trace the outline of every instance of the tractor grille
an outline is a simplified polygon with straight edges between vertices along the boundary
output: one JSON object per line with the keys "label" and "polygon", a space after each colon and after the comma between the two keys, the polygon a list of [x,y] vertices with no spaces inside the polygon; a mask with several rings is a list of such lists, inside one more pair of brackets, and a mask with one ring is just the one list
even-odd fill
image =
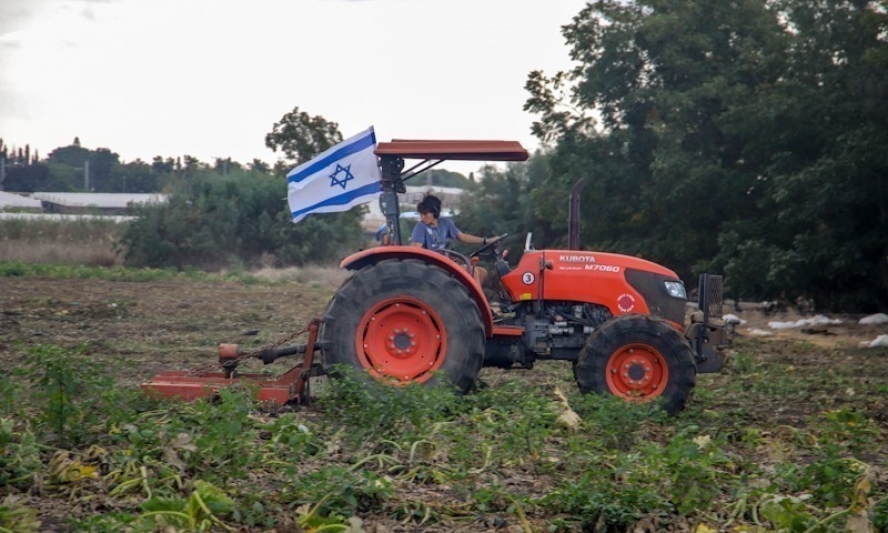
{"label": "tractor grille", "polygon": [[672,281],[676,279],[659,274],[627,268],[625,276],[626,281],[643,297],[650,313],[679,324],[684,323],[685,315],[686,300],[672,297],[667,293],[664,281]]}

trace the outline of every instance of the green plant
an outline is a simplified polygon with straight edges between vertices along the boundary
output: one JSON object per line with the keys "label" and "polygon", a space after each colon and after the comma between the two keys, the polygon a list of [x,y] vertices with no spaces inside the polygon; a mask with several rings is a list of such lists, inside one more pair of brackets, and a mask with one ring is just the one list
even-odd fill
{"label": "green plant", "polygon": [[274,420],[271,425],[264,428],[271,434],[265,447],[270,452],[289,460],[297,460],[303,457],[316,455],[324,449],[324,444],[320,437],[307,426],[304,422],[299,420],[294,413],[287,413]]}
{"label": "green plant", "polygon": [[884,497],[872,505],[872,523],[876,531],[881,533],[888,532],[888,497]]}
{"label": "green plant", "polygon": [[742,375],[752,374],[756,369],[756,362],[753,354],[745,352],[736,353],[730,360],[729,367],[733,372]]}
{"label": "green plant", "polygon": [[193,490],[187,499],[172,497],[155,497],[143,502],[142,507],[144,513],[140,515],[140,520],[153,522],[159,525],[166,525],[186,528],[190,532],[202,532],[209,531],[218,526],[230,532],[234,529],[225,524],[221,518],[231,514],[234,509],[234,503],[226,493],[212,484],[196,479],[193,483]]}
{"label": "green plant", "polygon": [[37,518],[36,511],[28,507],[21,502],[19,498],[12,496],[7,496],[0,504],[0,533],[38,533],[41,523]]}
{"label": "green plant", "polygon": [[847,448],[850,453],[859,453],[869,447],[877,440],[881,433],[878,425],[859,411],[848,408],[841,408],[823,413],[814,419],[813,424],[819,431],[819,440],[826,443]]}
{"label": "green plant", "polygon": [[309,504],[317,507],[313,513],[323,516],[337,515],[350,516],[359,510],[364,511],[379,509],[384,501],[392,496],[391,481],[365,470],[356,470],[333,464],[318,471],[300,475],[289,482],[281,495],[282,500],[293,505]]}
{"label": "green plant", "polygon": [[40,469],[41,463],[39,443],[28,427],[18,423],[12,418],[0,417],[0,487],[7,487],[25,490],[33,483],[33,472]]}
{"label": "green plant", "polygon": [[402,387],[394,387],[387,384],[361,379],[355,375],[356,370],[348,367],[339,367],[332,370],[340,375],[340,379],[331,380],[331,393],[316,404],[329,416],[334,416],[339,419],[339,423],[349,428],[348,439],[354,444],[383,435],[390,440],[396,441],[400,440],[413,441],[423,438],[436,423],[445,420],[457,408],[458,398],[454,391],[444,387],[429,388],[412,383]]}
{"label": "green plant", "polygon": [[[719,467],[729,462],[729,458],[721,451],[725,444],[723,440],[702,433],[696,434],[700,429],[695,426],[689,426],[673,437],[662,451],[662,460],[665,477],[671,482],[667,484],[666,491],[679,513],[686,514],[698,509],[708,507],[720,492],[715,480],[725,473],[719,471]],[[657,446],[650,446],[645,449],[654,456],[662,450]]]}
{"label": "green plant", "polygon": [[815,456],[809,464],[800,467],[793,464],[783,472],[781,477],[787,480],[789,489],[793,492],[807,492],[813,495],[812,503],[827,507],[848,506],[853,500],[856,482],[866,470],[867,466],[858,460],[843,456],[839,447],[834,444],[828,444],[823,447],[822,453]]}
{"label": "green plant", "polygon": [[202,401],[180,407],[181,418],[174,425],[171,421],[170,427],[180,429],[175,433],[166,434],[164,438],[167,443],[186,434],[191,446],[178,446],[178,455],[187,467],[192,471],[209,473],[224,465],[225,473],[221,479],[231,476],[241,477],[245,475],[250,467],[258,465],[261,458],[260,449],[255,445],[256,432],[254,428],[257,423],[251,416],[255,409],[255,389],[232,387],[220,388],[218,400],[213,402]]}
{"label": "green plant", "polygon": [[104,424],[111,405],[116,405],[119,398],[112,380],[103,373],[107,370],[83,355],[83,350],[68,351],[60,347],[48,345],[39,345],[31,349],[26,363],[27,375],[31,382],[31,387],[38,387],[41,391],[33,396],[39,408],[39,412],[35,419],[35,424],[48,440],[56,442],[61,446],[76,446],[88,441],[91,433]]}
{"label": "green plant", "polygon": [[660,493],[657,487],[647,483],[624,483],[611,480],[599,473],[588,472],[577,479],[565,481],[545,496],[535,502],[554,513],[563,513],[571,515],[584,523],[591,525],[600,523],[620,527],[635,523],[645,514],[664,511],[670,507],[669,503]]}

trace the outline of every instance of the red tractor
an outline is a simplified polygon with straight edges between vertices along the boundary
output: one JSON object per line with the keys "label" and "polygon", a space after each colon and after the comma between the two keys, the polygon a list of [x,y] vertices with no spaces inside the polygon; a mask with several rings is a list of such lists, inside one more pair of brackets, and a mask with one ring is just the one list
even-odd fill
{"label": "red tractor", "polygon": [[[258,386],[258,399],[280,403],[308,402],[309,378],[336,364],[358,368],[374,378],[397,383],[451,384],[464,393],[471,388],[483,366],[531,369],[537,360],[570,360],[580,391],[611,394],[634,401],[661,401],[664,409],[673,414],[685,408],[698,374],[720,370],[727,338],[721,317],[722,277],[702,275],[698,289],[698,306],[685,327],[687,298],[684,284],[673,271],[649,261],[617,254],[576,250],[535,250],[528,234],[522,258],[513,267],[499,251],[503,234],[467,256],[453,251],[439,253],[401,244],[398,194],[406,191],[404,181],[446,160],[493,161],[525,161],[529,156],[519,143],[503,141],[396,141],[378,144],[375,151],[381,165],[383,193],[379,201],[390,229],[389,244],[352,254],[341,265],[354,272],[328,303],[322,319],[313,319],[304,331],[287,336],[282,343],[308,331],[308,343],[281,347],[279,342],[257,351],[244,351],[235,344],[220,345],[219,360],[223,371],[164,372],[142,386],[153,395],[193,399],[215,395],[219,388],[244,379]],[[242,374],[236,369],[242,360],[257,358],[268,364],[284,356],[304,354],[302,361],[275,380],[262,373]],[[493,276],[499,295],[497,313],[473,275],[479,256],[487,254],[494,256]],[[576,243],[576,217],[571,218],[571,242]],[[405,173],[404,159],[421,160]],[[314,363],[314,351],[323,353],[323,367]]]}
{"label": "red tractor", "polygon": [[[406,192],[404,181],[446,160],[491,161],[525,161],[529,155],[519,143],[506,141],[395,141],[378,143],[376,150],[383,176],[380,204],[390,229],[390,244],[352,254],[341,263],[354,274],[341,286],[327,306],[318,334],[325,366],[346,365],[365,371],[372,377],[401,383],[452,384],[462,391],[469,391],[483,366],[530,369],[538,359],[571,361],[580,391],[611,394],[640,402],[662,400],[663,408],[673,414],[685,408],[698,373],[719,371],[723,363],[722,349],[727,339],[721,320],[722,279],[718,276],[700,276],[698,309],[686,325],[686,287],[673,271],[646,260],[617,254],[576,250],[535,250],[528,234],[523,255],[514,266],[499,252],[503,234],[467,256],[453,251],[443,254],[401,244],[398,193]],[[494,255],[493,282],[498,284],[499,305],[496,313],[472,273],[480,255]],[[404,172],[407,159],[420,161]]]}

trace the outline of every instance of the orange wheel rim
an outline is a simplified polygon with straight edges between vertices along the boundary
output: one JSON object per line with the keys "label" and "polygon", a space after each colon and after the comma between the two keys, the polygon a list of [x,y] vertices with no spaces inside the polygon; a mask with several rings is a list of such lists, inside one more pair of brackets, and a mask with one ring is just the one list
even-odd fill
{"label": "orange wheel rim", "polygon": [[608,387],[613,394],[641,402],[650,401],[660,396],[664,391],[668,381],[669,373],[665,358],[659,351],[648,345],[637,343],[625,345],[612,354],[607,364],[606,370]]}
{"label": "orange wheel rim", "polygon": [[423,302],[411,298],[399,297],[385,300],[372,308],[365,313],[359,326],[356,341],[357,352],[360,363],[376,377],[392,379],[401,382],[423,382],[431,378],[443,363],[446,350],[446,334],[441,320],[435,312]]}

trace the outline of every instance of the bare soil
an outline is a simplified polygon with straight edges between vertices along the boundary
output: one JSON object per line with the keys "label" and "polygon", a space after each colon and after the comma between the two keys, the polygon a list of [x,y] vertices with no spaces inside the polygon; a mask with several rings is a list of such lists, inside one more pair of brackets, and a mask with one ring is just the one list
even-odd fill
{"label": "bare soil", "polygon": [[250,349],[272,343],[304,327],[312,317],[320,316],[332,292],[328,287],[310,283],[246,284],[235,282],[209,282],[188,280],[135,282],[108,281],[92,279],[44,279],[0,277],[0,363],[4,366],[23,353],[21,348],[38,344],[49,344],[101,354],[102,358],[121,363],[120,381],[135,382],[146,380],[161,370],[189,370],[216,360],[219,343],[237,343]]}
{"label": "bare soil", "polygon": [[[122,364],[121,382],[140,382],[163,370],[189,370],[215,362],[219,343],[233,343],[252,349],[274,343],[303,328],[314,317],[320,317],[327,302],[334,292],[336,280],[330,278],[314,281],[245,284],[240,282],[199,281],[184,279],[142,282],[114,281],[95,279],[45,279],[6,277],[0,279],[0,363],[5,367],[28,346],[47,344],[85,350]],[[736,337],[769,345],[762,353],[772,353],[774,358],[792,358],[798,366],[836,363],[819,359],[830,358],[830,350],[847,350],[888,332],[888,324],[866,326],[858,324],[859,316],[830,317],[840,319],[842,323],[780,330],[769,329],[768,322],[792,322],[804,317],[792,311],[771,315],[753,308],[732,312],[745,322],[736,327]],[[801,351],[788,347],[801,340],[820,349]],[[884,355],[886,348],[859,351],[860,357]],[[881,378],[888,380],[887,362]],[[532,380],[535,373],[528,371],[527,376]]]}

